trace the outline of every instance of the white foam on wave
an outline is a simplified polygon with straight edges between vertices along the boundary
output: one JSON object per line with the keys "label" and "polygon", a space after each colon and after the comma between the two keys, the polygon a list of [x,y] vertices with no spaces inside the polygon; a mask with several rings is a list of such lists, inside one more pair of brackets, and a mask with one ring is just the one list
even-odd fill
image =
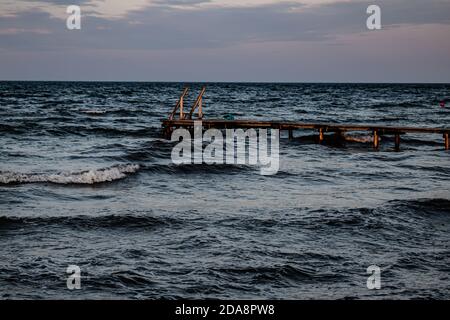
{"label": "white foam on wave", "polygon": [[352,142],[369,143],[373,142],[373,136],[369,135],[358,135],[360,136],[354,135],[349,135],[345,134],[343,136],[346,141]]}
{"label": "white foam on wave", "polygon": [[140,166],[135,164],[129,164],[127,165],[118,165],[107,168],[76,172],[65,172],[54,174],[29,174],[13,172],[0,172],[0,184],[23,183],[42,183],[47,182],[59,184],[92,184],[105,182],[109,182],[125,178],[129,174],[135,173],[139,170]]}

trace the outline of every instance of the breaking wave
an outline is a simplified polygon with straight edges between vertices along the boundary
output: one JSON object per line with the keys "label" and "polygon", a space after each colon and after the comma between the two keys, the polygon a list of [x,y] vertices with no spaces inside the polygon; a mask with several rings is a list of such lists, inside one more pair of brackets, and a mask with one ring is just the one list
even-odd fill
{"label": "breaking wave", "polygon": [[0,184],[40,183],[72,184],[91,184],[109,182],[125,178],[130,174],[137,172],[140,168],[140,166],[135,164],[129,164],[127,165],[118,165],[101,169],[95,169],[78,172],[64,172],[53,174],[31,174],[12,172],[0,172]]}

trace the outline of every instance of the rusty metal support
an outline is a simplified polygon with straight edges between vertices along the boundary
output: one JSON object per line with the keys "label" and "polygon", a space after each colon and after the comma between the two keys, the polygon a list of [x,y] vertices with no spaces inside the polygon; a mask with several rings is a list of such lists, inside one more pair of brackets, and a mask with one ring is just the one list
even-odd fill
{"label": "rusty metal support", "polygon": [[320,128],[319,131],[319,143],[322,143],[324,139],[323,128]]}
{"label": "rusty metal support", "polygon": [[183,106],[184,98],[187,93],[189,89],[188,87],[185,87],[183,91],[172,112],[169,117],[169,120],[173,120],[176,113],[179,108],[180,110],[180,112],[179,119],[182,120],[184,119]]}
{"label": "rusty metal support", "polygon": [[375,130],[373,132],[373,145],[374,149],[378,149],[379,145],[379,137],[378,132],[379,131]]}
{"label": "rusty metal support", "polygon": [[206,87],[202,87],[202,89],[195,102],[191,109],[191,110],[188,116],[189,119],[192,119],[192,116],[194,112],[197,107],[199,108],[198,114],[198,118],[201,119],[202,119],[203,115],[202,108],[202,99],[204,94],[206,90]]}

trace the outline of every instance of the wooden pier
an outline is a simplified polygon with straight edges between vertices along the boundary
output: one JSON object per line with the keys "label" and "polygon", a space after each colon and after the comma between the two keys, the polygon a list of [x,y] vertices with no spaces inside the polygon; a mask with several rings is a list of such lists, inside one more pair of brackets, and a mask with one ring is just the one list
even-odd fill
{"label": "wooden pier", "polygon": [[[184,99],[188,91],[188,87],[184,89],[183,93],[178,100],[168,119],[162,120],[163,133],[166,138],[170,138],[171,132],[176,128],[180,128],[193,129],[195,121],[202,120],[202,124],[203,128],[208,129],[212,128],[219,129],[277,129],[288,132],[289,139],[294,139],[294,130],[311,130],[317,132],[319,144],[324,141],[325,133],[333,133],[337,136],[350,132],[369,132],[372,136],[372,143],[374,150],[379,148],[381,136],[394,136],[395,150],[399,152],[400,148],[401,136],[408,133],[423,134],[438,134],[443,136],[445,150],[450,150],[450,144],[449,140],[450,128],[434,128],[391,126],[369,125],[338,124],[334,123],[309,123],[290,121],[270,121],[250,120],[203,119],[202,100],[205,91],[205,87],[203,87],[194,104],[188,113],[184,112]],[[196,118],[193,118],[197,109]],[[176,117],[178,112],[178,118]]]}

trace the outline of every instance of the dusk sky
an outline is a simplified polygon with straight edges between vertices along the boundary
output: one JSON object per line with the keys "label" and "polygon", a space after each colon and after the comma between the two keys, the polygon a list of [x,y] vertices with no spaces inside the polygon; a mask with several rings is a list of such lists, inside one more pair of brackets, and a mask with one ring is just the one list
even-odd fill
{"label": "dusk sky", "polygon": [[[72,0],[0,0],[0,80],[83,80],[132,81],[253,81],[316,82],[450,82],[450,0],[388,0],[384,1],[336,0]],[[382,30],[367,30],[367,7],[372,4],[380,5],[382,16]],[[81,30],[67,30],[67,5],[79,5],[81,9]]]}

